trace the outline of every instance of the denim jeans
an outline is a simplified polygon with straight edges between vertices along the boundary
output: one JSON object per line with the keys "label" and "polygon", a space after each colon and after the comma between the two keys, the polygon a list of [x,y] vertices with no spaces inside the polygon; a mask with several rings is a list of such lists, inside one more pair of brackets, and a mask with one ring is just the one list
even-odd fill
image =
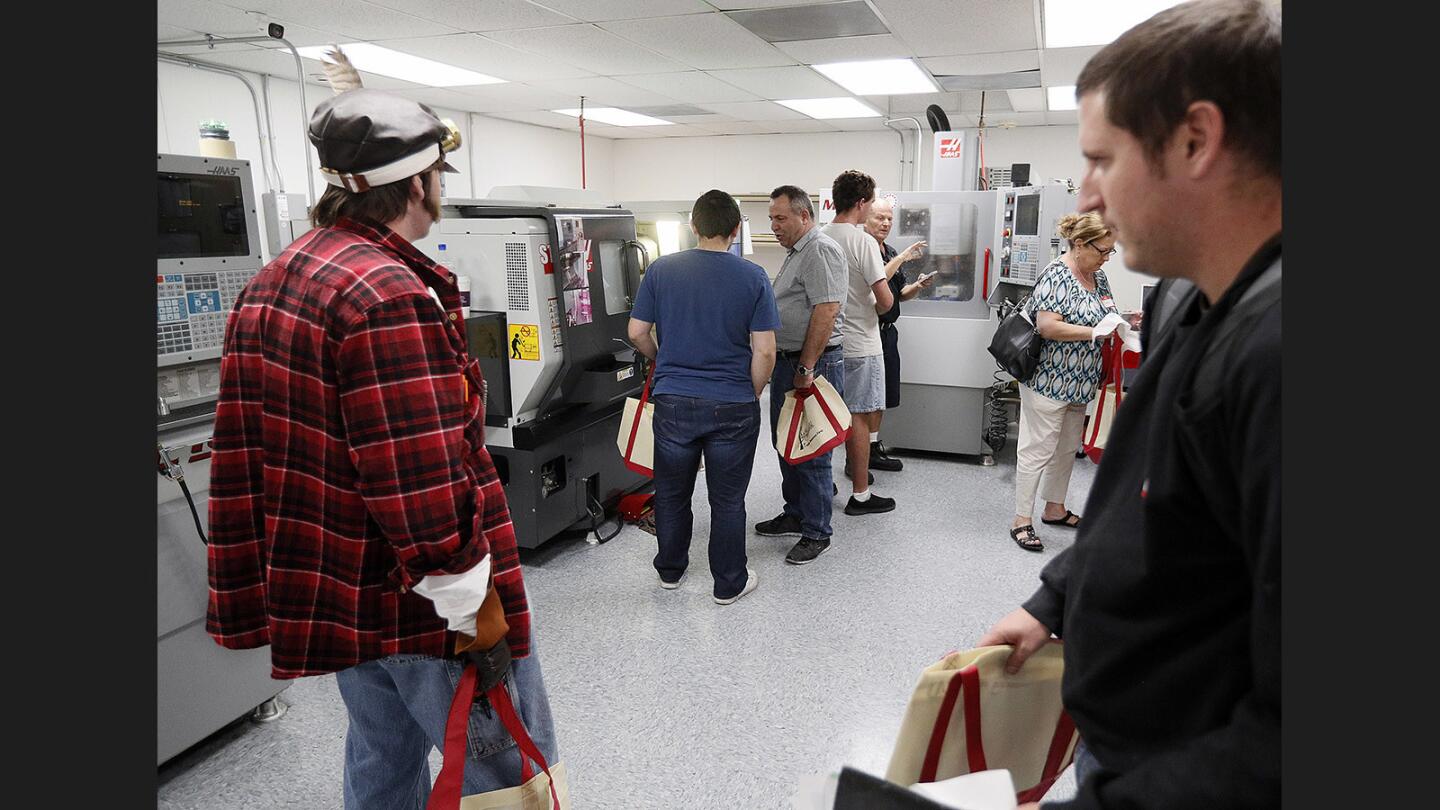
{"label": "denim jeans", "polygon": [[[431,780],[428,758],[432,745],[443,752],[445,727],[451,702],[462,671],[461,661],[418,655],[395,655],[354,666],[336,673],[337,684],[349,718],[345,747],[343,796],[345,810],[423,810],[430,792]],[[470,717],[463,792],[464,796],[521,784],[521,766],[518,748],[488,701],[477,698]],[[531,655],[513,662],[507,685],[518,715],[550,765],[559,761],[552,718],[532,633]]]}
{"label": "denim jeans", "polygon": [[[830,451],[798,465],[790,465],[777,454],[782,476],[783,513],[800,519],[803,537],[826,540],[832,533],[830,520],[833,507],[833,471]],[[778,429],[777,424],[786,393],[793,388],[793,379],[798,358],[788,358],[778,352],[770,389],[771,448],[775,446]],[[844,385],[843,352],[837,347],[820,355],[815,368],[817,376],[823,376],[843,397]]]}
{"label": "denim jeans", "polygon": [[655,516],[658,550],[653,563],[662,580],[676,582],[687,568],[693,529],[692,497],[700,459],[704,458],[711,519],[709,538],[709,560],[715,598],[734,598],[745,587],[747,576],[745,496],[751,476],[760,423],[759,402],[734,403],[662,393],[654,397],[654,430]]}

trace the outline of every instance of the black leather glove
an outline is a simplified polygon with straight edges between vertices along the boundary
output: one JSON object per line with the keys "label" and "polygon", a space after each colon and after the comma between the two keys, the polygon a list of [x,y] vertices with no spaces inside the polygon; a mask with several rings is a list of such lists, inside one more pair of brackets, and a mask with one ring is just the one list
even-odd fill
{"label": "black leather glove", "polygon": [[462,655],[462,659],[475,664],[478,674],[476,692],[477,697],[482,696],[497,684],[501,683],[509,671],[511,662],[511,652],[507,641],[503,638],[488,650],[467,650]]}

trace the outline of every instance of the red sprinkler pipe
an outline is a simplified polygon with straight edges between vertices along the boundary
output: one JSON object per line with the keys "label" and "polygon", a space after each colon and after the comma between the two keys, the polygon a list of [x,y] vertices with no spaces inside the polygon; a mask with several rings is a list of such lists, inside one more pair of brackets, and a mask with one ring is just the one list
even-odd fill
{"label": "red sprinkler pipe", "polygon": [[585,121],[584,114],[584,106],[585,96],[580,96],[580,113],[579,117],[580,137],[581,157],[582,179],[582,189],[586,188],[585,144],[584,125]]}

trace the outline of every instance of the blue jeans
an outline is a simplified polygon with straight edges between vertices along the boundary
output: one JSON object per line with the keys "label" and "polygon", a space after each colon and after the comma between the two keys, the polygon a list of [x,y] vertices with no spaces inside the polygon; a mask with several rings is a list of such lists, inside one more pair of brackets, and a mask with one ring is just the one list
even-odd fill
{"label": "blue jeans", "polygon": [[[461,661],[418,655],[394,655],[338,671],[336,679],[349,719],[344,750],[344,810],[423,810],[430,792],[431,779],[428,758],[432,745],[443,752],[445,727],[451,702],[462,671]],[[477,698],[470,715],[463,792],[464,796],[521,784],[521,766],[518,748],[489,703]],[[532,633],[531,655],[513,662],[507,685],[518,715],[550,765],[559,761],[552,718]]]}
{"label": "blue jeans", "polygon": [[747,576],[745,496],[751,476],[760,425],[759,402],[735,403],[668,394],[654,396],[654,428],[655,517],[658,551],[653,563],[662,580],[676,582],[687,568],[693,529],[692,496],[700,459],[704,457],[711,518],[709,537],[709,560],[715,598],[734,598],[745,587]]}
{"label": "blue jeans", "polygon": [[[777,455],[782,477],[783,513],[800,519],[803,537],[826,540],[832,533],[830,520],[833,507],[833,474],[831,458],[833,450],[800,464],[792,466]],[[771,446],[775,447],[778,428],[777,424],[786,393],[793,389],[793,379],[798,358],[789,358],[778,352],[770,389]],[[822,354],[816,364],[816,374],[825,378],[843,396],[844,390],[843,352],[837,347]]]}

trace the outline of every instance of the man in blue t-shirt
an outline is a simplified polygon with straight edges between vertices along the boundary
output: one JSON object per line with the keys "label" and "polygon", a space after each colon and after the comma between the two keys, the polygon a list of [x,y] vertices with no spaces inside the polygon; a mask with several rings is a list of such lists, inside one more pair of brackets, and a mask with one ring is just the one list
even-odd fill
{"label": "man in blue t-shirt", "polygon": [[698,248],[659,258],[645,272],[631,314],[628,335],[640,352],[655,361],[653,392],[655,515],[658,549],[654,562],[663,589],[677,589],[688,565],[693,522],[691,499],[700,461],[704,457],[711,512],[709,557],[715,603],[727,606],[757,587],[756,574],[748,568],[745,547],[745,500],[760,428],[759,396],[770,378],[776,358],[775,333],[781,324],[771,284],[763,268],[727,251],[742,227],[738,204],[724,191],[710,190],[697,200],[691,212],[691,227],[698,237]]}

